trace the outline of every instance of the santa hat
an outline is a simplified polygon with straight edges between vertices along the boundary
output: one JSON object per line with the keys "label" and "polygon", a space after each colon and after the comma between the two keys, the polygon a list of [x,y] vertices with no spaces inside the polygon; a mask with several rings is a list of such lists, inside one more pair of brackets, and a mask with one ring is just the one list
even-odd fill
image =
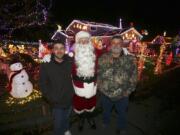
{"label": "santa hat", "polygon": [[75,37],[75,42],[78,42],[80,38],[90,38],[91,36],[88,32],[82,31],[81,31],[77,33]]}

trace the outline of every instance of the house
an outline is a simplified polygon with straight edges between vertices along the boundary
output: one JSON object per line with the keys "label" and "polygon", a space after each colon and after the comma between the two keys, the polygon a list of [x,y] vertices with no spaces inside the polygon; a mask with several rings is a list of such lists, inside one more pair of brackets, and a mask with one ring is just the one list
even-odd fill
{"label": "house", "polygon": [[111,37],[113,35],[120,35],[122,36],[124,40],[132,40],[134,39],[141,40],[143,36],[133,27],[129,28],[122,28],[121,19],[120,20],[120,27],[116,27],[108,24],[92,22],[76,20],[73,20],[67,28],[66,27],[65,33],[70,36],[72,36],[74,35],[78,32],[82,30],[87,31],[93,36],[109,36]]}
{"label": "house", "polygon": [[120,34],[125,42],[128,42],[134,40],[140,41],[143,37],[134,27],[130,27],[132,28],[127,28],[122,30]]}
{"label": "house", "polygon": [[109,40],[112,36],[117,35],[121,35],[123,38],[125,42],[126,46],[133,40],[141,41],[139,40],[141,40],[143,36],[133,27],[127,28],[122,28],[121,18],[120,20],[119,27],[113,26],[108,24],[92,22],[76,20],[73,20],[65,30],[66,31],[61,30],[61,28],[62,27],[58,26],[58,29],[54,34],[51,39],[66,39],[66,43],[71,46],[74,42],[74,38],[75,34],[82,30],[85,31],[89,32],[92,36],[92,39],[95,44],[96,44],[101,40],[100,42],[102,42],[101,44],[105,45],[107,47],[109,46],[110,40]]}
{"label": "house", "polygon": [[98,36],[107,35],[105,34],[114,30],[121,30],[121,28],[113,26],[108,24],[100,23],[93,22],[83,21],[77,20],[73,20],[70,24],[66,29],[66,31],[65,29],[67,35],[71,36],[76,34],[77,33],[82,30],[89,32],[92,36]]}
{"label": "house", "polygon": [[160,45],[164,43],[165,42],[167,44],[171,44],[172,42],[172,38],[170,37],[162,36],[158,35],[150,42],[153,44],[159,44]]}

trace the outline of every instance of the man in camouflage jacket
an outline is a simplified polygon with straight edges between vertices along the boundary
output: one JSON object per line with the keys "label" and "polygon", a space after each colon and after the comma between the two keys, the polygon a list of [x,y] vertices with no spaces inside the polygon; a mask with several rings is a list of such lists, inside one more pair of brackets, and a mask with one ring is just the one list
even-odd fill
{"label": "man in camouflage jacket", "polygon": [[126,131],[127,125],[127,121],[126,117],[127,113],[126,111],[128,106],[128,97],[130,93],[134,91],[137,83],[137,74],[138,76],[136,62],[135,58],[131,55],[125,55],[122,46],[123,41],[121,37],[117,36],[115,36],[111,39],[110,52],[104,54],[99,58],[98,63],[98,88],[102,94],[101,103],[102,101],[103,113],[103,124],[106,128],[109,125],[111,112],[114,105],[118,114],[117,131],[118,135],[119,134],[125,131]]}

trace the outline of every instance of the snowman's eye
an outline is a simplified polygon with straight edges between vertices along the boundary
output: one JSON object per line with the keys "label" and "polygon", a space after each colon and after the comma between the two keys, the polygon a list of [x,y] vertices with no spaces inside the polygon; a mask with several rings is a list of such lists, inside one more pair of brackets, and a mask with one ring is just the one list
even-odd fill
{"label": "snowman's eye", "polygon": [[24,85],[25,85],[25,82],[21,83]]}
{"label": "snowman's eye", "polygon": [[22,74],[21,78],[25,77],[23,76]]}
{"label": "snowman's eye", "polygon": [[25,92],[28,92],[28,90],[25,90]]}

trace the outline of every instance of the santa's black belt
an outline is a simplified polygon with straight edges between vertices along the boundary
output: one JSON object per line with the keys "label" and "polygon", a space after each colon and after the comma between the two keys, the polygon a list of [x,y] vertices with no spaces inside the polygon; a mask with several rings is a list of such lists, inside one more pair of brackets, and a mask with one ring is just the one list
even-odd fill
{"label": "santa's black belt", "polygon": [[97,76],[96,75],[92,77],[87,77],[89,78],[85,77],[87,78],[82,77],[78,77],[76,74],[74,77],[73,75],[73,80],[78,81],[82,81],[88,83],[94,82],[97,78]]}

